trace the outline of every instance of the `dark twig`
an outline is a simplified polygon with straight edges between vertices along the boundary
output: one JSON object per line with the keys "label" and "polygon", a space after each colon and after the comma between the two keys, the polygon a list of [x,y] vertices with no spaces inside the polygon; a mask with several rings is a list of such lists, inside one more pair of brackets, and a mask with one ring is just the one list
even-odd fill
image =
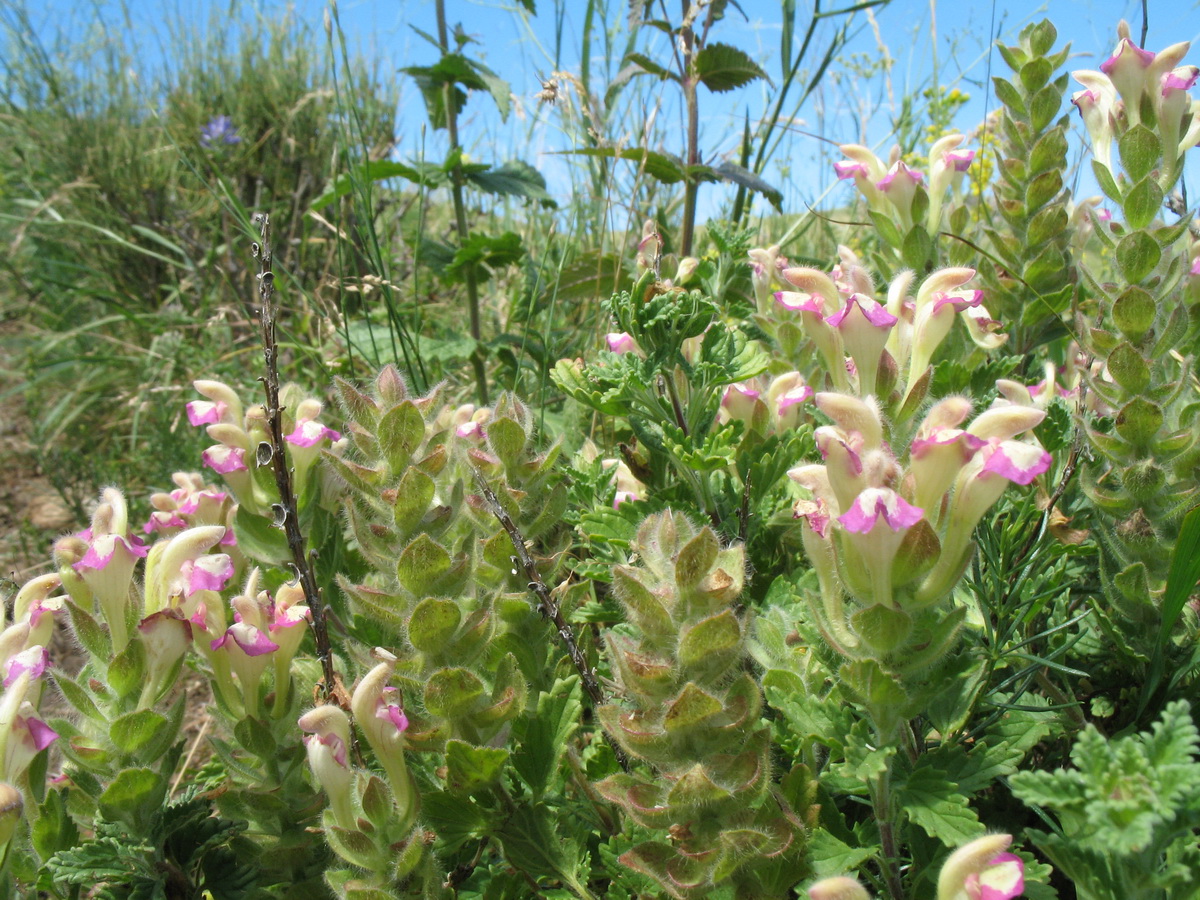
{"label": "dark twig", "polygon": [[324,677],[324,694],[326,701],[330,701],[337,688],[323,602],[312,570],[311,557],[306,555],[304,538],[300,530],[297,506],[284,443],[280,402],[276,334],[277,307],[275,303],[269,215],[257,212],[252,220],[259,228],[260,241],[252,244],[252,254],[259,260],[258,289],[266,376],[259,379],[264,385],[267,397],[266,412],[270,441],[260,443],[256,453],[258,466],[271,464],[280,500],[272,506],[276,526],[284,530],[292,559],[292,564],[312,615],[312,624],[318,655]]}
{"label": "dark twig", "polygon": [[[509,537],[515,552],[515,558],[525,573],[528,590],[535,596],[539,613],[556,628],[559,638],[580,675],[582,685],[595,709],[605,703],[605,698],[600,684],[575,640],[574,632],[563,616],[560,607],[542,578],[522,534],[479,470],[472,465],[472,473],[490,510],[500,523]],[[610,744],[623,770],[629,771],[629,762],[622,748],[610,739]]]}

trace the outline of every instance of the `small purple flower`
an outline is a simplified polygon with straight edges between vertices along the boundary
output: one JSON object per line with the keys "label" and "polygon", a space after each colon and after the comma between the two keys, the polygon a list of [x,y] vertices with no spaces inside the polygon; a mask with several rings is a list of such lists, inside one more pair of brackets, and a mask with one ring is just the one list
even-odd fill
{"label": "small purple flower", "polygon": [[245,449],[238,447],[231,447],[222,444],[213,446],[202,452],[202,458],[204,465],[223,475],[238,471],[247,471],[248,467],[244,460]]}
{"label": "small purple flower", "polygon": [[864,534],[871,532],[882,519],[892,531],[897,532],[915,525],[923,516],[923,510],[909,503],[893,490],[889,488],[868,488],[858,495],[849,511],[838,517],[838,521],[850,532]]}
{"label": "small purple flower", "polygon": [[1193,260],[1192,264],[1189,270],[1189,275],[1194,276],[1200,276],[1200,256],[1197,256],[1197,258]]}
{"label": "small purple flower", "polygon": [[23,730],[27,733],[27,737],[23,737],[29,744],[35,752],[39,752],[51,745],[59,736],[52,728],[43,721],[34,717],[25,717],[17,716],[14,723],[14,731],[19,732]]}
{"label": "small purple flower", "polygon": [[1200,77],[1200,69],[1196,66],[1184,66],[1163,74],[1161,81],[1161,93],[1163,97],[1167,97],[1177,91],[1189,92]]}
{"label": "small purple flower", "polygon": [[215,145],[223,144],[227,145],[240,143],[241,139],[228,115],[219,115],[212,119],[201,129],[200,144],[206,148],[211,148]]}
{"label": "small purple flower", "polygon": [[956,172],[962,173],[967,171],[973,161],[976,154],[974,150],[959,150],[945,153],[943,159],[948,168],[952,168]]}
{"label": "small purple flower", "polygon": [[313,419],[302,418],[297,422],[295,430],[284,438],[287,442],[300,447],[310,447],[314,446],[324,439],[329,439],[331,442],[341,440],[341,434],[334,430]]}

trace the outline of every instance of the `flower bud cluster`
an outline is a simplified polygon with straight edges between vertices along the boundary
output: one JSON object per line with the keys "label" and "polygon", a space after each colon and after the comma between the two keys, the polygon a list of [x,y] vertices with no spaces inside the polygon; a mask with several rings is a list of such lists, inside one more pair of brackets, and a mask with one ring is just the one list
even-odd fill
{"label": "flower bud cluster", "polygon": [[785,269],[781,275],[790,289],[775,293],[780,318],[789,318],[818,351],[835,391],[880,397],[895,416],[906,418],[918,408],[927,393],[934,353],[949,333],[956,317],[963,321],[973,342],[985,349],[995,349],[1007,339],[982,303],[982,291],[967,287],[977,273],[970,268],[946,268],[931,273],[911,296],[915,275],[906,270],[895,277],[880,300],[869,274],[849,251],[843,251],[843,263],[830,274],[802,266]]}
{"label": "flower bud cluster", "polygon": [[617,566],[613,571],[614,590],[636,630],[635,638],[611,629],[605,636],[614,675],[626,704],[608,704],[597,711],[604,728],[630,756],[650,764],[657,774],[616,774],[596,785],[601,795],[621,806],[638,825],[670,836],[670,841],[644,841],[622,856],[622,862],[658,881],[672,897],[709,897],[718,885],[736,885],[740,896],[767,896],[754,874],[755,862],[795,852],[800,820],[770,790],[769,733],[760,723],[762,700],[759,686],[744,667],[746,620],[736,605],[745,577],[744,547],[721,547],[711,528],[698,529],[681,514],[666,512],[651,516],[640,525],[633,547],[639,564]]}
{"label": "flower bud cluster", "polygon": [[[963,179],[975,156],[975,151],[960,148],[967,138],[960,134],[950,134],[936,141],[931,147],[928,158],[929,187],[924,184],[925,174],[908,166],[900,157],[899,146],[894,148],[886,164],[867,148],[856,144],[842,144],[839,148],[847,158],[833,165],[839,179],[852,180],[867,202],[871,212],[896,220],[905,235],[917,224],[922,224],[929,235],[936,234],[940,228],[944,203],[947,192],[958,194]],[[919,217],[922,208],[926,210],[923,221]]]}
{"label": "flower bud cluster", "polygon": [[[235,390],[220,382],[198,379],[193,386],[207,399],[187,403],[187,415],[191,425],[205,427],[207,435],[217,442],[202,453],[204,465],[221,475],[241,506],[254,514],[264,514],[274,501],[274,485],[269,466],[255,465],[256,455],[261,444],[271,445],[266,412],[260,404],[245,409]],[[301,397],[295,385],[287,385],[281,392],[284,435],[296,496],[304,496],[309,480],[309,473],[322,451],[341,441],[341,434],[321,422],[323,406],[318,400]]]}
{"label": "flower bud cluster", "polygon": [[1180,174],[1183,155],[1200,142],[1200,102],[1189,95],[1200,76],[1200,67],[1180,64],[1190,48],[1190,42],[1176,43],[1157,53],[1138,47],[1132,40],[1128,23],[1122,21],[1118,28],[1118,42],[1112,54],[1100,66],[1100,70],[1075,70],[1072,77],[1084,88],[1071,96],[1089,134],[1095,160],[1115,177],[1118,171],[1113,161],[1112,148],[1132,129],[1140,125],[1157,130],[1161,140],[1162,165],[1160,186],[1165,192]]}
{"label": "flower bud cluster", "polygon": [[333,851],[348,863],[369,871],[381,888],[408,875],[422,857],[424,843],[413,827],[420,807],[420,797],[405,760],[409,720],[397,699],[398,691],[387,684],[396,669],[396,657],[378,647],[373,654],[380,662],[362,678],[353,693],[350,706],[356,726],[386,777],[386,783],[369,771],[351,764],[351,719],[343,709],[333,704],[320,705],[298,718],[313,779],[326,792],[329,808],[325,815],[325,837]]}
{"label": "flower bud cluster", "polygon": [[[1009,483],[1026,485],[1049,468],[1050,457],[1038,444],[1016,439],[1041,422],[1046,413],[1031,406],[999,405],[980,414],[963,429],[973,405],[963,397],[950,397],[933,404],[917,429],[910,445],[899,455],[885,440],[885,424],[874,398],[861,399],[845,394],[819,393],[814,403],[834,423],[816,428],[816,442],[825,461],[823,465],[802,465],[788,472],[807,494],[795,504],[795,516],[803,520],[802,540],[822,587],[818,619],[831,644],[847,656],[892,654],[905,644],[913,615],[945,598],[959,581],[973,551],[970,535],[986,511],[1000,498]],[[852,596],[858,611],[848,615],[843,595]],[[884,619],[890,623],[886,628],[875,627]]]}

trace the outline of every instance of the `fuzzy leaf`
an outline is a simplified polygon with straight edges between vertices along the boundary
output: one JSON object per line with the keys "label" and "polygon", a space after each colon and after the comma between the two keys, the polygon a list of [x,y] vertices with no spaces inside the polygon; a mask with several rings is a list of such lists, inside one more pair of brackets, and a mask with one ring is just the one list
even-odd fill
{"label": "fuzzy leaf", "polygon": [[471,795],[487,788],[498,780],[509,757],[509,751],[504,748],[475,747],[461,740],[453,739],[446,744],[446,781],[448,789],[453,793]]}
{"label": "fuzzy leaf", "polygon": [[430,597],[423,600],[414,608],[408,624],[408,636],[410,641],[417,650],[423,653],[436,654],[443,652],[457,630],[461,620],[461,613],[457,604],[450,600]]}
{"label": "fuzzy leaf", "polygon": [[718,93],[730,91],[759,79],[770,80],[764,70],[745,52],[735,47],[720,43],[710,43],[693,56],[693,66],[696,77],[710,90]]}
{"label": "fuzzy leaf", "polygon": [[896,790],[895,801],[909,819],[948,847],[957,847],[978,836],[984,829],[968,802],[967,798],[956,790],[956,786],[941,773],[927,766],[919,765]]}

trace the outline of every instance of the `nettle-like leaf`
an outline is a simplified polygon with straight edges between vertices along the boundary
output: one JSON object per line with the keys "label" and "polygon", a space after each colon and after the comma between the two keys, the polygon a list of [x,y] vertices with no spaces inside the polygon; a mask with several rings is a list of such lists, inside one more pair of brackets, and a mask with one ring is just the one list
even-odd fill
{"label": "nettle-like leaf", "polygon": [[712,43],[697,52],[693,58],[693,66],[696,78],[710,90],[716,93],[726,92],[743,86],[759,79],[770,80],[765,71],[743,50],[723,43]]}
{"label": "nettle-like leaf", "polygon": [[515,196],[536,201],[544,207],[553,208],[558,206],[548,192],[544,176],[530,164],[520,160],[511,160],[503,164],[483,170],[464,173],[466,180],[485,192],[503,196]]}

